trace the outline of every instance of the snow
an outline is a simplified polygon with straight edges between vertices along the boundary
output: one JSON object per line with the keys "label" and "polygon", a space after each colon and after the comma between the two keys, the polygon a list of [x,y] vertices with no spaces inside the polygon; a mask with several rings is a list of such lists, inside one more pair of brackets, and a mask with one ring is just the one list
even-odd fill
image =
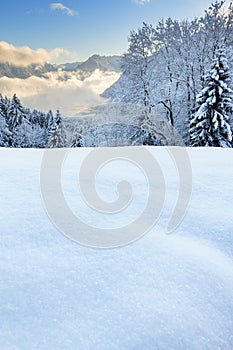
{"label": "snow", "polygon": [[[52,224],[45,211],[40,189],[40,167],[44,150],[0,149],[0,195],[1,218],[0,222],[1,242],[0,269],[0,348],[4,350],[21,349],[26,350],[69,349],[132,350],[229,349],[233,349],[233,245],[232,226],[233,170],[231,149],[203,148],[188,149],[193,171],[193,191],[191,201],[185,217],[179,227],[170,235],[164,234],[177,197],[178,181],[175,167],[164,148],[147,148],[158,159],[165,176],[167,198],[158,224],[139,240],[122,248],[105,250],[93,249],[81,246],[62,235]],[[83,219],[88,218],[98,226],[116,224],[112,215],[103,215],[86,209],[78,195],[77,182],[77,169],[91,149],[80,148],[71,150],[64,165],[63,185],[66,198],[73,210],[80,213]],[[105,200],[114,195],[111,185],[118,177],[122,178],[122,168],[113,163],[108,164],[106,171],[102,170],[97,178],[98,189]],[[133,165],[126,165],[126,179],[134,185],[135,197],[126,212],[130,219],[142,209],[143,177],[136,171],[129,171]],[[118,226],[129,218],[122,211],[122,220],[117,216]]]}

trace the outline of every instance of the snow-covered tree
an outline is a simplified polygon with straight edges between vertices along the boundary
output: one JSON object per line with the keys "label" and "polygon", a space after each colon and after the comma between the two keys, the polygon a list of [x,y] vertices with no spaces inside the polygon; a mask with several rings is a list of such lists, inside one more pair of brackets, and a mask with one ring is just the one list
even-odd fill
{"label": "snow-covered tree", "polygon": [[[177,92],[180,85],[178,80],[180,75],[180,69],[177,69],[177,63],[179,61],[176,50],[180,53],[180,43],[181,31],[179,22],[170,18],[166,20],[160,20],[155,30],[155,36],[159,50],[156,56],[156,65],[158,68],[156,71],[154,82],[154,90],[157,97],[156,100],[156,104],[160,104],[163,108],[166,113],[167,118],[174,126],[174,112],[175,108],[178,104],[177,97]],[[183,64],[182,71],[184,68]]]}
{"label": "snow-covered tree", "polygon": [[156,45],[154,35],[154,28],[150,25],[143,23],[143,26],[136,31],[131,31],[130,35],[128,39],[129,43],[129,47],[123,58],[122,66],[123,70],[128,77],[132,82],[129,87],[132,95],[132,102],[138,102],[142,105],[147,108],[151,108],[152,104],[152,101],[150,93],[150,83],[152,71],[152,67],[153,55],[156,49]]}
{"label": "snow-covered tree", "polygon": [[55,123],[54,116],[53,117],[53,113],[50,109],[46,115],[45,120],[45,127],[48,129],[52,129],[54,127]]}
{"label": "snow-covered tree", "polygon": [[209,73],[206,77],[206,85],[197,98],[197,109],[190,121],[190,140],[192,146],[208,146],[231,147],[232,134],[229,122],[230,122],[230,117],[233,112],[233,106],[232,91],[229,86],[230,82],[230,72],[225,53],[221,50],[216,52],[216,57],[214,60],[213,65]]}
{"label": "snow-covered tree", "polygon": [[17,127],[22,124],[23,120],[26,116],[25,110],[22,105],[18,97],[17,97],[15,93],[11,101],[10,102],[7,112],[7,115],[8,123],[10,131],[12,131]]}
{"label": "snow-covered tree", "polygon": [[229,65],[233,66],[232,56],[233,48],[233,7],[230,3],[227,9],[226,1],[217,0],[207,9],[202,17],[191,20],[178,21],[171,18],[161,19],[155,27],[150,26],[145,23],[138,31],[131,31],[129,38],[129,47],[123,58],[123,73],[118,81],[104,95],[111,98],[116,102],[134,103],[146,107],[148,111],[153,105],[153,110],[162,116],[178,129],[187,144],[189,140],[189,124],[192,113],[196,108],[197,95],[205,85],[205,77],[210,69],[218,47],[231,49],[228,53]]}
{"label": "snow-covered tree", "polygon": [[78,147],[82,147],[82,141],[81,143],[83,130],[81,126],[77,124],[75,128],[74,129],[71,142],[71,147],[75,147],[74,148]]}
{"label": "snow-covered tree", "polygon": [[30,131],[30,146],[27,147],[38,148],[45,148],[47,141],[47,131],[44,127],[40,127],[40,125],[38,124],[33,124]]}
{"label": "snow-covered tree", "polygon": [[3,98],[0,93],[0,146],[8,147],[37,148],[43,148],[47,145],[49,140],[51,143],[51,147],[62,147],[66,146],[66,136],[62,119],[59,112],[57,111],[56,119],[53,116],[52,110],[46,114],[37,110],[32,111],[28,108],[25,108],[21,103],[18,97],[14,94],[13,99]]}
{"label": "snow-covered tree", "polygon": [[4,116],[6,119],[7,117],[7,111],[9,106],[10,100],[5,97],[4,99],[3,97],[0,93],[0,111],[3,117]]}
{"label": "snow-covered tree", "polygon": [[11,132],[9,131],[8,126],[6,122],[5,116],[1,110],[0,111],[0,147],[8,147],[9,145],[9,141],[11,136]]}
{"label": "snow-covered tree", "polygon": [[10,146],[11,138],[11,134],[7,121],[7,111],[9,103],[9,101],[7,98],[3,98],[3,97],[0,93],[0,146],[3,147],[8,147]]}
{"label": "snow-covered tree", "polygon": [[22,148],[28,148],[33,147],[31,138],[32,132],[32,127],[28,120],[25,118],[23,118],[21,123],[12,130],[12,142],[11,147]]}
{"label": "snow-covered tree", "polygon": [[48,147],[51,148],[61,148],[66,147],[67,143],[66,133],[65,130],[61,116],[59,110],[57,110],[55,119],[55,123],[51,131],[51,134],[48,141]]}
{"label": "snow-covered tree", "polygon": [[31,112],[32,111],[28,110],[28,119],[32,125],[38,125],[42,128],[46,128],[46,117],[45,113],[39,111],[35,109]]}

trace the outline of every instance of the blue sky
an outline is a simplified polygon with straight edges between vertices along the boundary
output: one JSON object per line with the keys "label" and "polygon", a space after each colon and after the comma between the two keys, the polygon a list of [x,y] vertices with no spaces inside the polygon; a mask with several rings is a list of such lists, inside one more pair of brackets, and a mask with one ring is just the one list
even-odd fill
{"label": "blue sky", "polygon": [[1,4],[0,18],[1,28],[1,33],[0,40],[18,47],[23,46],[28,46],[33,49],[43,48],[47,50],[52,50],[56,48],[61,48],[67,50],[65,55],[61,53],[53,56],[53,60],[66,61],[84,60],[89,56],[95,53],[106,55],[123,53],[127,47],[127,37],[131,29],[137,29],[144,21],[148,23],[156,24],[157,20],[163,17],[185,18],[203,14],[205,9],[211,4],[211,0],[99,0],[66,0],[59,2],[54,2],[46,0],[35,1],[27,0],[21,0],[17,2],[14,0],[3,0]]}

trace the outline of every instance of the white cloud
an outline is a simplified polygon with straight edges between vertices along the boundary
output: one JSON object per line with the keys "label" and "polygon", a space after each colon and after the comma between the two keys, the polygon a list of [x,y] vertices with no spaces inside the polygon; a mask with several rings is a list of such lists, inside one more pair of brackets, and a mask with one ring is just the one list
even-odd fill
{"label": "white cloud", "polygon": [[[55,110],[59,108],[61,112],[67,115],[75,115],[79,110],[85,106],[98,104],[104,101],[99,95],[119,78],[120,74],[113,72],[104,72],[97,70],[91,76],[82,81],[78,79],[77,75],[73,72],[55,72],[47,73],[46,78],[41,78],[33,76],[27,79],[10,78],[4,77],[0,78],[0,91],[4,97],[5,95],[11,97],[15,92],[25,106],[38,109],[46,112],[50,109]],[[68,80],[63,80],[65,74]]]}
{"label": "white cloud", "polygon": [[140,5],[145,5],[143,4],[149,3],[152,1],[150,0],[133,0],[133,2]]}
{"label": "white cloud", "polygon": [[18,66],[26,66],[34,63],[37,64],[42,64],[46,62],[64,62],[71,59],[74,60],[78,60],[78,57],[73,53],[68,51],[61,48],[56,48],[50,51],[40,48],[34,50],[27,46],[17,47],[4,41],[0,41],[0,63],[7,63],[12,64]]}
{"label": "white cloud", "polygon": [[77,12],[74,10],[73,10],[66,6],[61,3],[51,3],[50,6],[51,9],[54,10],[59,10],[63,12],[69,16],[73,16],[77,15]]}

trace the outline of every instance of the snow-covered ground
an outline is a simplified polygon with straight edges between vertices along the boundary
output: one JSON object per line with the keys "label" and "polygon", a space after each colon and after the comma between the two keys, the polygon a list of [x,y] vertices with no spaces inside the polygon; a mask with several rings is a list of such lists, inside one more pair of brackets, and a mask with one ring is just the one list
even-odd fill
{"label": "snow-covered ground", "polygon": [[[150,148],[150,152],[158,159],[165,176],[167,197],[160,219],[155,227],[140,239],[122,248],[103,250],[83,247],[62,235],[52,224],[45,211],[40,188],[40,167],[44,150],[0,149],[0,228],[1,238],[0,261],[0,350],[60,349],[65,350],[169,350],[192,349],[229,350],[233,348],[233,178],[232,149],[189,149],[193,173],[193,191],[191,201],[185,217],[179,227],[170,235],[164,234],[177,196],[178,181],[175,167],[163,148]],[[114,216],[91,212],[81,201],[77,188],[77,167],[91,150],[85,148],[72,150],[65,162],[62,181],[65,196],[75,214],[99,227],[115,225]],[[143,179],[137,171],[127,171],[125,175],[128,181],[135,185],[135,198],[125,212],[117,214],[117,226],[136,216],[141,209],[144,190]],[[113,196],[112,183],[123,171],[121,166],[116,167],[114,163],[96,180],[104,199]]]}

